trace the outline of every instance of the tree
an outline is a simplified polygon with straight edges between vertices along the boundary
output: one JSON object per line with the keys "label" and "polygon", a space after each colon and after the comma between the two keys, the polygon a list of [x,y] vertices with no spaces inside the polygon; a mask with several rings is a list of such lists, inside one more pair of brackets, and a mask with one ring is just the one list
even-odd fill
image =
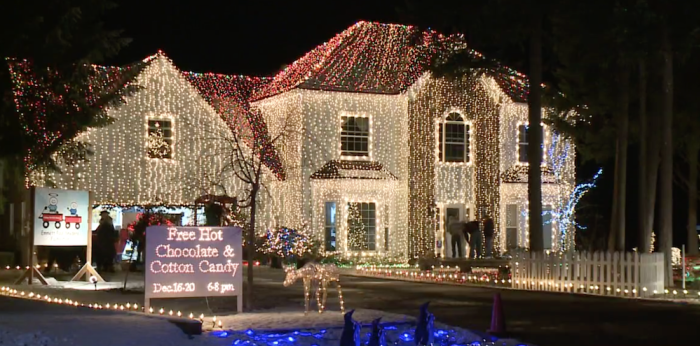
{"label": "tree", "polygon": [[[107,125],[111,119],[107,116],[106,109],[121,103],[124,97],[135,91],[136,87],[127,84],[140,72],[140,64],[116,73],[111,70],[94,66],[119,52],[131,40],[120,36],[121,32],[106,28],[100,18],[116,5],[109,0],[77,0],[47,1],[29,0],[4,2],[0,14],[0,56],[7,59],[10,68],[0,68],[0,125],[4,130],[0,135],[0,159],[7,163],[5,167],[16,167],[16,163],[25,162],[16,173],[25,177],[31,171],[58,170],[60,162],[69,165],[87,159],[90,153],[89,144],[75,140],[76,136],[89,128]],[[21,97],[14,97],[13,92],[21,93]]]}
{"label": "tree", "polygon": [[365,226],[362,220],[362,216],[360,210],[360,203],[349,203],[348,208],[348,240],[351,250],[368,250],[368,240]]}
{"label": "tree", "polygon": [[[234,107],[230,112],[231,119],[228,123],[232,127],[221,129],[217,132],[211,133],[211,137],[207,139],[224,143],[221,149],[208,154],[217,157],[221,157],[224,161],[222,172],[218,172],[215,176],[224,179],[238,179],[244,187],[243,195],[239,202],[238,207],[248,210],[248,222],[244,228],[245,238],[245,247],[248,259],[246,304],[252,308],[254,292],[254,261],[256,246],[256,219],[260,201],[260,193],[266,190],[266,180],[275,176],[284,178],[284,171],[274,168],[276,163],[281,161],[277,149],[284,146],[290,141],[298,140],[301,130],[297,123],[293,121],[291,116],[280,120],[279,127],[275,127],[276,132],[270,133],[271,127],[267,126],[263,120],[261,111],[252,107],[246,101],[239,107]],[[221,182],[211,181],[206,185],[216,185]]]}
{"label": "tree", "polygon": [[700,92],[700,87],[694,83],[694,77],[700,73],[700,68],[697,64],[697,59],[700,53],[697,49],[693,49],[688,56],[683,58],[679,63],[676,84],[683,87],[676,89],[675,96],[676,107],[673,132],[678,160],[674,166],[674,174],[675,182],[687,192],[688,202],[688,216],[686,226],[686,250],[688,255],[698,255],[697,221],[698,189],[698,171],[700,167],[698,160],[700,153],[700,139],[697,135],[700,131],[700,107],[695,101],[697,93]]}

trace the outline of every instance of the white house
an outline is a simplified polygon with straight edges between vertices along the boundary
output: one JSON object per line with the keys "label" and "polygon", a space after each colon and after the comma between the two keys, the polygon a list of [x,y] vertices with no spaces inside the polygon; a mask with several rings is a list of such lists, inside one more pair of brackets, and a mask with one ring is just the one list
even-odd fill
{"label": "white house", "polygon": [[[117,225],[122,223],[122,207],[161,205],[167,207],[170,213],[183,214],[183,224],[194,224],[192,207],[196,198],[209,194],[241,197],[244,186],[227,167],[229,158],[225,153],[231,150],[226,141],[239,118],[234,117],[242,97],[257,85],[263,83],[265,79],[236,76],[182,72],[161,52],[141,61],[142,69],[132,82],[141,88],[126,99],[124,104],[108,109],[107,113],[114,121],[110,125],[91,129],[79,136],[78,140],[89,143],[94,154],[82,165],[60,167],[62,171],[30,176],[30,184],[40,186],[52,184],[61,189],[87,190],[94,193],[95,203],[101,206],[117,207],[114,213]],[[128,67],[95,67],[99,73],[108,76],[123,73]]]}
{"label": "white house", "polygon": [[[127,104],[108,111],[115,124],[89,131],[81,138],[93,144],[95,154],[85,166],[70,168],[48,177],[62,188],[95,190],[98,204],[135,205],[153,204],[191,205],[196,197],[209,193],[239,195],[244,187],[233,175],[222,175],[226,157],[217,154],[225,143],[209,140],[212,134],[228,133],[242,125],[271,137],[285,133],[265,162],[269,169],[264,181],[268,191],[260,202],[258,233],[269,227],[309,228],[327,252],[346,256],[406,259],[427,253],[451,257],[450,236],[444,230],[449,216],[465,220],[489,216],[496,222],[496,248],[501,252],[527,245],[527,108],[523,95],[528,86],[525,76],[503,68],[503,74],[486,73],[454,80],[433,77],[424,69],[425,63],[452,49],[467,49],[462,37],[445,37],[433,32],[423,32],[421,43],[415,45],[416,29],[409,26],[364,22],[359,22],[297,60],[271,79],[180,72],[162,53],[145,60],[146,67],[134,82],[145,87],[129,98]],[[560,222],[574,183],[574,146],[545,127],[543,191],[548,249],[561,250],[573,245],[573,231]],[[33,177],[34,184],[40,184],[44,177]]]}
{"label": "white house", "polygon": [[[351,256],[370,256],[405,258],[430,251],[449,256],[445,249],[450,243],[444,227],[449,215],[462,219],[491,216],[497,225],[496,245],[500,251],[527,246],[527,189],[521,175],[512,173],[526,171],[527,107],[521,94],[526,88],[526,78],[513,70],[508,77],[480,76],[453,81],[434,78],[424,71],[422,63],[437,56],[431,48],[454,49],[456,41],[433,33],[426,33],[423,45],[410,45],[415,29],[409,26],[359,22],[291,64],[251,96],[251,105],[261,111],[270,128],[282,128],[282,122],[295,124],[298,136],[291,136],[280,148],[287,179],[272,183],[272,200],[265,210],[268,222],[296,227],[308,223],[318,239],[323,240],[325,250]],[[571,245],[574,238],[564,236],[568,230],[558,228],[555,216],[568,198],[574,179],[573,145],[546,130],[543,192],[545,207],[553,210],[545,216],[548,238],[547,247],[557,249]]]}

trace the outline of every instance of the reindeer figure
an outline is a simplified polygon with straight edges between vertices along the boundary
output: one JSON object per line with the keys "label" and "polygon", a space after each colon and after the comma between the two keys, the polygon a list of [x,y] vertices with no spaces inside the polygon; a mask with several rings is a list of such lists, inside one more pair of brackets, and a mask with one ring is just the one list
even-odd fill
{"label": "reindeer figure", "polygon": [[286,277],[284,281],[284,286],[287,287],[291,285],[301,278],[304,284],[305,304],[305,314],[309,312],[309,307],[311,288],[315,286],[315,294],[319,313],[323,313],[325,309],[327,298],[327,287],[331,282],[335,282],[339,297],[341,313],[344,313],[344,305],[341,288],[339,280],[340,276],[336,266],[334,265],[325,265],[311,262],[306,264],[301,269],[289,268],[286,269]]}

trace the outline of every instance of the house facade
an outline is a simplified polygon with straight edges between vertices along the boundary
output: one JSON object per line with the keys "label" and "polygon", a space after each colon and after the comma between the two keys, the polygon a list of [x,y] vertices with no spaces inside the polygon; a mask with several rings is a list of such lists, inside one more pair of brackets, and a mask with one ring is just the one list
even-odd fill
{"label": "house facade", "polygon": [[[254,142],[274,149],[265,151],[264,193],[259,194],[256,232],[279,226],[309,230],[327,253],[356,258],[407,259],[426,254],[452,257],[451,240],[445,226],[452,216],[463,221],[492,217],[496,226],[495,248],[500,252],[528,247],[527,212],[527,79],[515,71],[476,74],[455,79],[435,78],[423,67],[450,49],[467,49],[462,39],[425,32],[417,45],[415,27],[361,21],[289,65],[274,77],[262,78],[181,72],[161,52],[143,61],[146,65],[134,82],[143,87],[124,104],[108,111],[115,123],[88,131],[80,139],[92,144],[95,154],[87,163],[45,176],[31,176],[32,184],[41,185],[49,179],[59,188],[94,191],[96,204],[124,206],[164,205],[190,208],[197,197],[209,194],[244,197],[247,187],[228,168],[227,138],[233,131],[251,131],[267,141]],[[573,245],[573,232],[563,218],[573,215],[566,210],[574,182],[574,145],[544,126],[543,189],[546,248],[558,251]]]}
{"label": "house facade", "polygon": [[[265,210],[267,222],[311,229],[326,251],[353,257],[408,258],[432,252],[442,257],[451,256],[450,236],[444,227],[451,216],[464,221],[492,217],[497,227],[496,249],[500,252],[527,247],[527,107],[523,93],[527,89],[525,77],[514,71],[507,77],[476,75],[454,80],[433,77],[421,67],[438,53],[429,49],[433,44],[413,45],[414,29],[407,26],[360,22],[294,62],[251,96],[251,106],[260,110],[270,127],[280,129],[291,123],[295,134],[287,138],[279,148],[288,178],[271,183],[272,198]],[[574,243],[557,221],[574,186],[574,147],[545,127],[543,191],[548,249],[561,250]],[[447,38],[437,35],[425,39],[446,42]]]}
{"label": "house facade", "polygon": [[[107,126],[91,129],[79,135],[78,140],[89,144],[93,153],[86,162],[70,166],[60,166],[61,171],[28,176],[30,185],[92,191],[98,210],[109,209],[117,227],[124,227],[135,219],[140,206],[161,206],[164,212],[179,216],[182,225],[202,224],[205,220],[202,206],[195,208],[195,199],[209,195],[224,195],[241,198],[245,187],[230,168],[232,126],[239,126],[245,119],[236,118],[240,97],[260,83],[261,79],[246,77],[182,72],[161,52],[138,63],[141,70],[130,83],[140,87],[134,94],[127,96],[123,104],[108,109],[106,114],[114,120]],[[98,75],[108,78],[125,72],[126,68],[97,66]],[[95,217],[93,228],[98,223]]]}

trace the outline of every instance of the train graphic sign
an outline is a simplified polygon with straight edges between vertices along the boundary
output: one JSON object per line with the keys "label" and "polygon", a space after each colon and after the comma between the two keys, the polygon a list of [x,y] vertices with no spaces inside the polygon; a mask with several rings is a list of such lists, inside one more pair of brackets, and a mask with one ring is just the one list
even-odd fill
{"label": "train graphic sign", "polygon": [[34,191],[34,245],[39,246],[87,246],[89,229],[88,214],[90,212],[89,195],[87,191],[66,190],[43,188],[36,187]]}

